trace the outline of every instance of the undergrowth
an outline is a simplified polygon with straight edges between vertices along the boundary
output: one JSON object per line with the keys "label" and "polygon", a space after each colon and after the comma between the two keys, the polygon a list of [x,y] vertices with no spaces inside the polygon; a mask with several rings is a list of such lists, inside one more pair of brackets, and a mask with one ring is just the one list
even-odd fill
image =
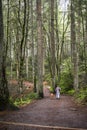
{"label": "undergrowth", "polygon": [[[73,89],[70,90],[65,93],[66,94],[67,94],[74,97],[75,101],[80,104],[87,105],[87,88],[83,89],[85,88],[82,88],[77,91],[77,92]],[[64,94],[64,93],[63,92],[63,94]]]}
{"label": "undergrowth", "polygon": [[22,98],[16,98],[14,102],[12,98],[10,98],[10,103],[16,105],[14,106],[18,106],[18,107],[23,105],[31,103],[33,100],[38,99],[39,99],[39,97],[37,93],[32,93],[34,92],[30,93],[21,97]]}
{"label": "undergrowth", "polygon": [[79,92],[74,93],[76,94],[74,95],[77,102],[82,104],[86,104],[87,106],[87,88],[83,89],[83,88],[78,91]]}

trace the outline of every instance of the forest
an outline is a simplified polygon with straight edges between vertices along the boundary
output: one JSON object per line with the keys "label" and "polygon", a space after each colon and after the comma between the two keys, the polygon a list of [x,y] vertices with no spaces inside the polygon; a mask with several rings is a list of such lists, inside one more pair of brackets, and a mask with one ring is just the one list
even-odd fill
{"label": "forest", "polygon": [[24,81],[27,81],[33,84],[33,97],[35,93],[36,94],[43,99],[43,82],[47,82],[51,87],[51,91],[54,91],[56,83],[61,87],[61,94],[67,94],[74,95],[78,101],[87,104],[87,0],[0,0],[0,108],[1,110],[7,107],[12,98],[9,91],[9,82],[16,79],[17,83],[18,95],[21,95],[24,89]]}

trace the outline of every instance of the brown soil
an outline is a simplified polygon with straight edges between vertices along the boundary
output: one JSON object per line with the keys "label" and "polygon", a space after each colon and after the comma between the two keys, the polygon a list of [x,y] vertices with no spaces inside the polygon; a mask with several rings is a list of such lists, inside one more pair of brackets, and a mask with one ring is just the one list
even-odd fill
{"label": "brown soil", "polygon": [[[70,128],[79,128],[78,130],[83,129],[87,129],[87,110],[86,106],[77,106],[74,102],[72,98],[73,97],[67,96],[61,96],[61,98],[57,100],[55,97],[43,98],[45,99],[38,100],[31,104],[24,107],[20,108],[20,110],[16,111],[10,111],[3,113],[0,114],[0,130],[44,130],[52,130],[56,129],[58,130],[57,127],[51,127],[51,126],[58,126],[60,130],[62,130],[64,129],[60,127],[64,127],[68,130],[68,126]],[[50,129],[49,127],[43,127],[45,126],[50,126]],[[38,125],[38,126],[36,126],[34,125]],[[39,125],[43,125],[41,126],[39,126]],[[23,124],[18,124],[21,123]],[[33,125],[31,125],[32,123]]]}

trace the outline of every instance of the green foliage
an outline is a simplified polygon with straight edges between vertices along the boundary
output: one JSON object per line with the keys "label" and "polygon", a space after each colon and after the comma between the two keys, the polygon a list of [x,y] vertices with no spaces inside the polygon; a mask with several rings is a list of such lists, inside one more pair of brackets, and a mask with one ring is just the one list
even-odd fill
{"label": "green foliage", "polygon": [[51,83],[51,75],[48,73],[44,75],[44,81],[47,81],[50,85]]}
{"label": "green foliage", "polygon": [[37,93],[33,93],[33,92],[21,98],[17,98],[14,103],[17,107],[18,106],[31,103],[33,99],[34,100],[39,98]]}
{"label": "green foliage", "polygon": [[72,97],[75,93],[75,91],[76,90],[72,89],[68,91],[67,94],[71,95]]}
{"label": "green foliage", "polygon": [[71,73],[71,66],[70,59],[66,60],[65,60],[62,66],[61,77],[60,81],[60,85],[62,89],[61,90],[62,93],[66,93],[70,90],[72,90],[73,86],[73,77]]}
{"label": "green foliage", "polygon": [[63,72],[61,76],[60,85],[62,89],[62,91],[60,92],[65,93],[73,88],[73,80],[72,76],[70,72]]}
{"label": "green foliage", "polygon": [[79,90],[75,95],[75,97],[78,103],[87,104],[87,88],[85,89],[83,89],[83,88]]}
{"label": "green foliage", "polygon": [[50,93],[54,93],[54,89],[51,85],[50,89]]}
{"label": "green foliage", "polygon": [[39,97],[37,93],[31,92],[27,97],[30,99],[38,99]]}

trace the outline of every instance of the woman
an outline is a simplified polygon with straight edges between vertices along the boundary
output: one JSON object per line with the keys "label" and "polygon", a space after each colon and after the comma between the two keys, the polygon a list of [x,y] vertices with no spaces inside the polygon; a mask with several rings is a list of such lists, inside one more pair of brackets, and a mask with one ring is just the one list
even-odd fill
{"label": "woman", "polygon": [[59,99],[60,97],[60,92],[61,88],[60,87],[56,85],[55,87],[56,95],[56,99]]}

